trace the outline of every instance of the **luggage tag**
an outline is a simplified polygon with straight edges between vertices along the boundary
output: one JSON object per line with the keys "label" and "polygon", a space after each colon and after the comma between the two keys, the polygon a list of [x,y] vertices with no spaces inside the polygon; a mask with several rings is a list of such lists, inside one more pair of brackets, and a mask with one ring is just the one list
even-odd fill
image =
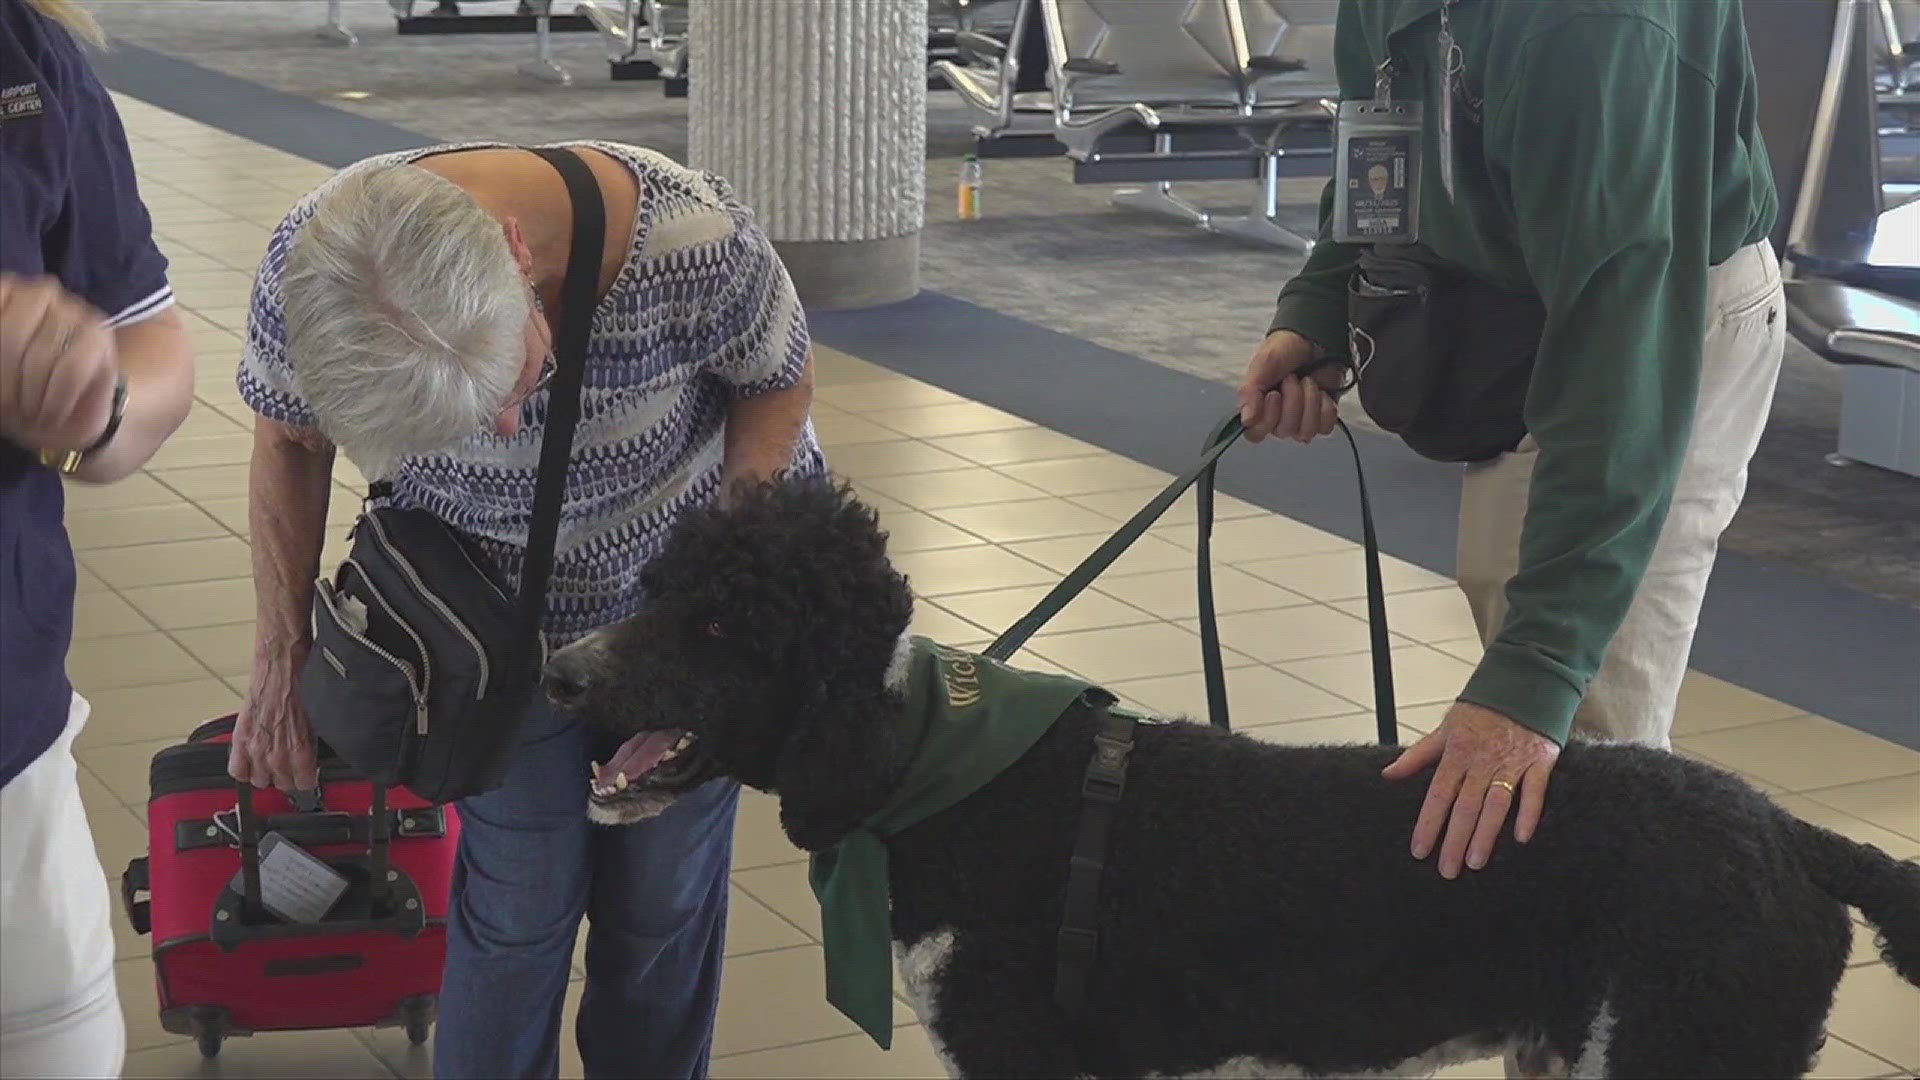
{"label": "luggage tag", "polygon": [[1333,239],[1345,243],[1411,244],[1418,240],[1418,215],[1422,121],[1421,102],[1379,99],[1341,102],[1338,114]]}
{"label": "luggage tag", "polygon": [[261,904],[272,913],[290,922],[308,924],[320,922],[332,909],[349,887],[348,879],[323,861],[290,841],[278,832],[269,832],[262,837],[259,849]]}

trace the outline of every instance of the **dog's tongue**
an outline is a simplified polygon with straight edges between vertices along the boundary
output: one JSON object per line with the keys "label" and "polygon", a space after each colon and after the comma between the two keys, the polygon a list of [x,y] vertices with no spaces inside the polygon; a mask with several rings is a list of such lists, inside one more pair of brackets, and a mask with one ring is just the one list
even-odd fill
{"label": "dog's tongue", "polygon": [[655,768],[684,733],[677,730],[643,732],[628,739],[605,764],[596,766],[595,783],[604,787],[615,787],[618,775],[624,773],[629,782],[637,780]]}

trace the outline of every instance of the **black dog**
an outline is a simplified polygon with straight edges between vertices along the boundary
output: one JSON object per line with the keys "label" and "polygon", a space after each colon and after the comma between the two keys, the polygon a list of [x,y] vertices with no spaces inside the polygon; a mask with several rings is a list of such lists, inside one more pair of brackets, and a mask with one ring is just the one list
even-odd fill
{"label": "black dog", "polygon": [[[893,932],[908,990],[950,1068],[962,1076],[1338,1075],[1422,1071],[1511,1049],[1556,1055],[1582,1077],[1798,1077],[1811,1065],[1849,948],[1848,903],[1882,929],[1885,956],[1907,980],[1920,983],[1920,868],[1795,819],[1734,776],[1674,755],[1634,747],[1573,744],[1559,758],[1540,832],[1525,846],[1504,840],[1487,869],[1448,882],[1406,852],[1424,783],[1380,778],[1392,750],[1367,747],[1282,748],[1195,724],[1142,725],[1105,875],[1100,947],[1085,1007],[1070,1017],[1051,1002],[1062,893],[1099,706],[1074,705],[1021,760],[971,797],[889,840]],[[662,767],[595,795],[597,816],[620,821],[656,813],[676,795],[721,774],[779,795],[783,828],[800,849],[825,850],[883,803],[910,748],[892,745],[901,645],[912,611],[907,582],[890,566],[875,515],[841,488],[798,480],[747,492],[730,510],[689,515],[646,571],[647,611],[553,657],[548,692],[622,734],[657,730],[659,745],[679,747]]]}

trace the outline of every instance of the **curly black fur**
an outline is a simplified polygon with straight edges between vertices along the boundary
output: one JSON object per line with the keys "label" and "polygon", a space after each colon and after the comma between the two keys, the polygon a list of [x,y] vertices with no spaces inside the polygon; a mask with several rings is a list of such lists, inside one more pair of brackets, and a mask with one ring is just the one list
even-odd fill
{"label": "curly black fur", "polygon": [[[1380,778],[1391,751],[1366,747],[1280,748],[1190,723],[1142,727],[1114,832],[1102,900],[1101,947],[1085,1009],[1068,1017],[1051,1002],[1055,933],[1097,708],[1075,705],[1024,758],[970,798],[890,840],[895,934],[930,1031],[962,1076],[1140,1076],[1231,1069],[1250,1075],[1337,1075],[1443,1063],[1515,1046],[1552,1051],[1587,1076],[1796,1076],[1809,1068],[1850,944],[1844,902],[1856,904],[1888,937],[1887,956],[1907,979],[1920,982],[1920,870],[1793,818],[1732,775],[1676,756],[1636,747],[1570,745],[1556,769],[1541,830],[1528,845],[1504,842],[1487,868],[1450,883],[1406,852],[1424,783]],[[694,732],[710,769],[780,794],[783,825],[798,847],[820,850],[881,804],[910,748],[894,745],[889,665],[911,615],[908,585],[889,565],[875,516],[841,487],[796,480],[747,493],[731,510],[689,516],[647,571],[648,609],[590,646],[555,657],[594,720],[620,732],[679,727]]]}

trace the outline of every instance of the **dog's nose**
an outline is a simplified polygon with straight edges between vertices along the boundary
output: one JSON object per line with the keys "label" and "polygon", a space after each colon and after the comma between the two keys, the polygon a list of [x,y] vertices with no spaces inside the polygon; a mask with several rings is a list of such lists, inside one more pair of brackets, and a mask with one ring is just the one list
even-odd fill
{"label": "dog's nose", "polygon": [[590,680],[584,665],[577,655],[563,650],[551,658],[544,668],[542,679],[543,687],[549,699],[556,704],[563,706],[573,706],[584,698],[589,688]]}

